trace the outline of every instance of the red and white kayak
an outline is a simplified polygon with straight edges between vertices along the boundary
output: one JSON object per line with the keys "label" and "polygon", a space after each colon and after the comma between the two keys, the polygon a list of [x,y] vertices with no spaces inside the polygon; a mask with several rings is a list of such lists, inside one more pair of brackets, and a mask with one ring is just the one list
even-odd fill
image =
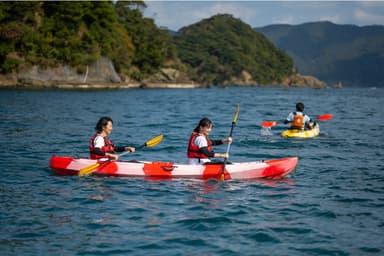
{"label": "red and white kayak", "polygon": [[[171,162],[147,162],[111,161],[107,163],[99,166],[93,174],[107,176],[123,176],[168,179],[178,178],[195,179],[220,179],[222,171],[223,164],[219,163],[202,165],[197,165],[179,164]],[[298,157],[285,158],[261,161],[236,163],[226,164],[224,172],[224,180],[235,179],[244,179],[267,178],[277,179],[285,176],[292,172],[296,167],[298,162]],[[57,175],[77,175],[81,169],[91,165],[96,164],[98,160],[93,160],[85,158],[77,158],[65,156],[52,156],[50,160],[50,167]]]}

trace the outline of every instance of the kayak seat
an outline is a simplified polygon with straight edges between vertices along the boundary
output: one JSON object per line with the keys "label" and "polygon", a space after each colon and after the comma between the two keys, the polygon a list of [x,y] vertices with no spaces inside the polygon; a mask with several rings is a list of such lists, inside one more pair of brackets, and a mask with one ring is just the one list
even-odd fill
{"label": "kayak seat", "polygon": [[[205,163],[202,165],[221,165],[225,163],[222,161],[212,161],[210,162]],[[232,162],[228,161],[227,160],[226,164],[232,164]]]}

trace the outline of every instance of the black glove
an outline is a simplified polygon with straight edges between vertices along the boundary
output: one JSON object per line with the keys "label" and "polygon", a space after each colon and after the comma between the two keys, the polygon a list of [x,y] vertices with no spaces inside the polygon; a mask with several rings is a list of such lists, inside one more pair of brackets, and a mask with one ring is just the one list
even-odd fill
{"label": "black glove", "polygon": [[288,124],[290,122],[288,120],[284,120],[284,124]]}

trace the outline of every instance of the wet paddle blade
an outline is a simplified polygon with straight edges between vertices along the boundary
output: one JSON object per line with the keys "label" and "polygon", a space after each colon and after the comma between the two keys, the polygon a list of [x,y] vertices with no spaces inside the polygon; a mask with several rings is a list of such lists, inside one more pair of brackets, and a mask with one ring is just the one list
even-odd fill
{"label": "wet paddle blade", "polygon": [[272,127],[277,125],[277,122],[275,121],[263,121],[261,124],[261,126],[266,128],[268,127]]}
{"label": "wet paddle blade", "polygon": [[237,121],[237,120],[239,113],[239,104],[237,104],[236,109],[236,111],[234,116],[233,123],[236,123]]}
{"label": "wet paddle blade", "polygon": [[78,174],[78,176],[83,176],[91,174],[93,171],[101,165],[101,163],[97,163],[92,165],[91,165],[81,169],[80,170]]}
{"label": "wet paddle blade", "polygon": [[145,146],[150,147],[156,146],[158,144],[162,141],[163,137],[163,136],[161,133],[160,135],[149,140],[145,143]]}
{"label": "wet paddle blade", "polygon": [[322,114],[324,115],[319,115],[318,117],[318,121],[319,120],[323,121],[330,120],[334,117],[333,116],[332,114]]}

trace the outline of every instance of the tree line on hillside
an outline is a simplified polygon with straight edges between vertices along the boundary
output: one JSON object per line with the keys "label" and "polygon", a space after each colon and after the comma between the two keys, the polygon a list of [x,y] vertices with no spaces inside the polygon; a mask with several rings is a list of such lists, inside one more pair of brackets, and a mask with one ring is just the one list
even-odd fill
{"label": "tree line on hillside", "polygon": [[382,71],[384,64],[384,25],[378,25],[361,26],[351,25],[340,25],[325,21],[321,22],[313,22],[296,25],[271,25],[254,29],[263,34],[277,46],[287,52],[294,60],[300,71],[306,74],[310,74],[330,83],[334,83],[341,82],[348,86],[383,86],[384,74]]}
{"label": "tree line on hillside", "polygon": [[237,78],[247,76],[261,84],[279,81],[293,72],[293,62],[289,56],[275,47],[262,35],[254,30],[248,25],[229,15],[218,15],[182,29],[173,35],[168,31],[158,28],[152,19],[143,17],[143,11],[146,6],[143,1],[81,1],[77,2],[55,1],[29,1],[27,2],[0,2],[0,73],[5,74],[18,71],[19,68],[35,65],[42,67],[50,67],[62,64],[70,65],[82,73],[86,67],[102,57],[106,57],[112,61],[117,72],[122,76],[126,76],[139,81],[154,74],[164,67],[171,67],[186,72],[193,81],[209,84],[235,83]]}
{"label": "tree line on hillside", "polygon": [[141,9],[145,7],[145,2],[139,1],[91,1],[69,2],[65,1],[51,2],[46,1],[36,2],[0,2],[0,67],[2,73],[12,72],[22,65],[31,65],[50,66],[63,63],[78,67],[80,69],[94,62],[102,56],[111,59],[117,71],[139,79],[144,75],[154,72],[162,65],[170,51],[166,42],[170,40],[168,34],[158,29],[152,20],[143,17]]}
{"label": "tree line on hillside", "polygon": [[217,15],[181,29],[174,38],[175,43],[181,60],[194,70],[193,75],[194,80],[201,81],[209,81],[215,84],[225,83],[226,84],[233,84],[237,78],[244,76],[243,72],[247,72],[254,80],[261,84],[267,84],[273,82],[279,82],[285,77],[293,72],[293,61],[288,55],[277,48],[267,39],[261,34],[254,31],[252,27],[235,18],[228,14]]}

